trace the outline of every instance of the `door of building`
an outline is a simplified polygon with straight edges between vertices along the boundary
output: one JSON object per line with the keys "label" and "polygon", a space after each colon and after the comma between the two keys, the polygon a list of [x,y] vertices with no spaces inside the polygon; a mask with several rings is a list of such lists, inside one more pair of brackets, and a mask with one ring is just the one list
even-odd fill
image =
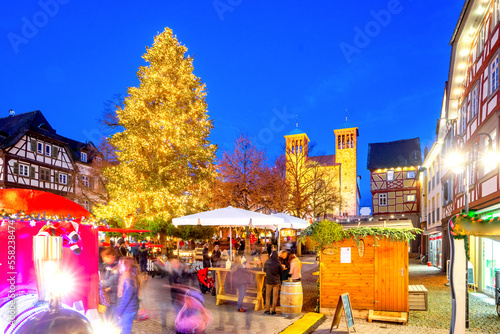
{"label": "door of building", "polygon": [[375,246],[375,256],[374,260],[375,270],[375,310],[401,312],[408,312],[408,286],[409,282],[408,265],[408,244],[405,242],[395,242],[384,238],[377,241],[378,246]]}

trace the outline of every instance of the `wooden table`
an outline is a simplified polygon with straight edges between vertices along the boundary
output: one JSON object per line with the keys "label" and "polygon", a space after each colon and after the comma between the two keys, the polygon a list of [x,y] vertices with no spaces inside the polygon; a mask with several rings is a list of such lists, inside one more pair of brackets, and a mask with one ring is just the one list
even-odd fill
{"label": "wooden table", "polygon": [[[251,303],[255,305],[255,312],[264,307],[263,306],[264,301],[263,299],[262,292],[264,284],[265,272],[259,271],[247,270],[255,275],[256,288],[247,287],[247,292],[255,293],[257,295],[255,297],[246,295],[243,300],[244,303]],[[237,301],[239,296],[231,294],[225,292],[225,283],[227,275],[231,270],[229,269],[219,267],[215,268],[212,267],[208,269],[216,272],[217,280],[218,284],[216,305],[220,305],[224,300]]]}

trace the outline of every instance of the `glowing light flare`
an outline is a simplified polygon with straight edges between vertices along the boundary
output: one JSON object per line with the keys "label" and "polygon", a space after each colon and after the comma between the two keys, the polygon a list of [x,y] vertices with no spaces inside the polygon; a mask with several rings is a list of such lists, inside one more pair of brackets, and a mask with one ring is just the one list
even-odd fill
{"label": "glowing light flare", "polygon": [[445,162],[446,166],[450,168],[454,173],[459,174],[463,172],[465,168],[465,158],[464,154],[458,151],[454,151],[450,153],[445,158]]}
{"label": "glowing light flare", "polygon": [[47,283],[47,288],[49,292],[53,295],[57,296],[61,296],[69,295],[74,289],[75,285],[74,279],[68,274],[59,270]]}
{"label": "glowing light flare", "polygon": [[120,334],[120,328],[116,327],[116,325],[110,322],[103,320],[99,320],[92,322],[93,332],[95,334]]}
{"label": "glowing light flare", "polygon": [[483,159],[484,163],[490,166],[494,164],[496,166],[500,160],[500,154],[497,152],[493,150],[490,150],[486,151],[483,157]]}

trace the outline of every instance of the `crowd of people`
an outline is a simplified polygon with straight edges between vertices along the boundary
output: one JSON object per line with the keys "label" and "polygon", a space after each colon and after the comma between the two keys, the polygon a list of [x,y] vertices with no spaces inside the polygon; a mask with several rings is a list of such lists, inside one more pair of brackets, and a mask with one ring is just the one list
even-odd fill
{"label": "crowd of people", "polygon": [[[116,324],[120,327],[123,333],[131,333],[134,319],[139,314],[141,287],[147,279],[147,273],[148,249],[143,241],[139,246],[127,248],[125,243],[119,240],[116,246],[105,247],[100,248],[100,257],[105,268],[104,273],[101,277],[101,286],[108,299],[108,305],[105,314],[107,320]],[[288,250],[278,251],[277,245],[270,242],[265,244],[259,243],[252,244],[249,260],[244,256],[245,248],[245,241],[237,237],[233,245],[233,259],[230,263],[231,274],[227,276],[226,286],[238,294],[237,307],[237,312],[247,312],[243,307],[243,301],[248,285],[254,283],[255,275],[250,271],[264,271],[266,275],[263,294],[265,298],[265,314],[274,315],[279,301],[280,289],[283,281],[287,280],[296,281],[301,281],[301,263],[297,256]],[[166,326],[166,314],[169,309],[173,309],[177,315],[175,325],[178,333],[182,333],[184,328],[196,325],[198,330],[194,333],[202,333],[207,326],[211,318],[210,314],[203,306],[203,297],[199,289],[194,289],[190,287],[187,281],[189,277],[186,264],[175,258],[161,264],[163,269],[168,277],[171,296],[171,305],[166,302],[162,303],[162,314],[161,319],[162,325]],[[227,251],[220,251],[220,240],[215,240],[212,245],[207,242],[203,245],[202,258],[203,268],[216,267],[227,267]],[[215,277],[215,272],[211,276]]]}

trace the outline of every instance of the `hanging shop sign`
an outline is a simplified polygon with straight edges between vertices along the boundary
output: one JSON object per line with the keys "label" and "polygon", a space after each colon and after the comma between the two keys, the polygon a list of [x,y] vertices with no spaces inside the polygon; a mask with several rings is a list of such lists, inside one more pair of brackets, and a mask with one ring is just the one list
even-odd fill
{"label": "hanging shop sign", "polygon": [[296,230],[290,229],[283,229],[279,232],[281,233],[281,237],[295,237],[296,235]]}

